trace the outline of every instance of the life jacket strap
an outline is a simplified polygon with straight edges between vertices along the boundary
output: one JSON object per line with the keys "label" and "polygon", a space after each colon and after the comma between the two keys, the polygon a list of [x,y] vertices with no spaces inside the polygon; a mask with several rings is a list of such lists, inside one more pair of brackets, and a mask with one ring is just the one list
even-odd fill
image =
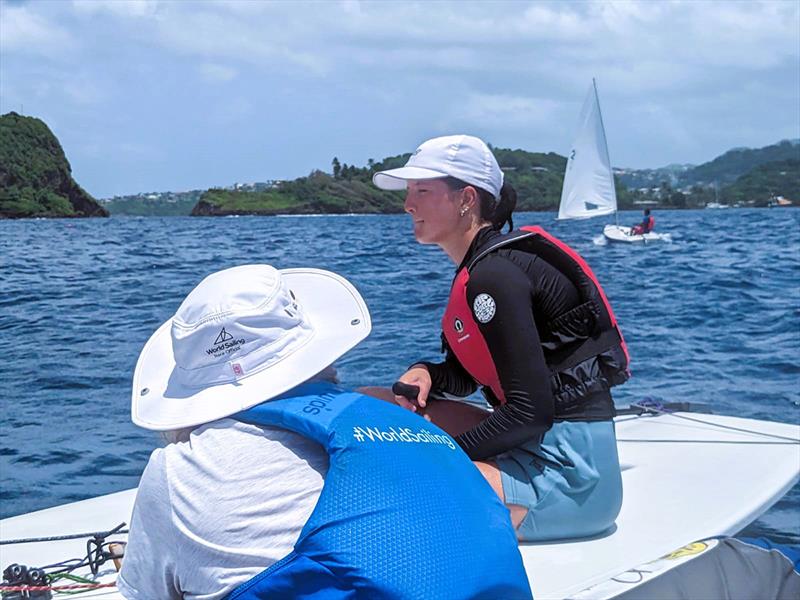
{"label": "life jacket strap", "polygon": [[475,256],[472,259],[466,267],[468,271],[471,271],[475,264],[480,261],[483,257],[497,249],[517,241],[523,239],[537,235],[533,232],[520,230],[506,235],[499,241],[489,246],[481,251]]}
{"label": "life jacket strap", "polygon": [[576,350],[570,352],[566,358],[554,365],[550,365],[550,369],[552,373],[557,373],[570,369],[591,358],[599,355],[619,345],[621,340],[621,337],[617,328],[613,327],[612,329],[601,332],[598,336],[586,339]]}

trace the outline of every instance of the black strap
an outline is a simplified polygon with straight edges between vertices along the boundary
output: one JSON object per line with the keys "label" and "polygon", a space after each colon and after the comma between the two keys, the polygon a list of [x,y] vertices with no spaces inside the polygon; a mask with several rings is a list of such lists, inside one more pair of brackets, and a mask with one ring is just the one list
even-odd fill
{"label": "black strap", "polygon": [[503,238],[486,248],[480,251],[467,265],[467,270],[470,272],[478,261],[488,254],[496,250],[513,242],[535,235],[533,232],[518,230],[504,235]]}
{"label": "black strap", "polygon": [[621,343],[621,338],[616,327],[612,329],[602,332],[598,336],[589,338],[586,340],[574,351],[555,365],[550,365],[551,373],[556,373],[564,371],[578,365],[588,359],[601,354],[606,351],[617,346]]}

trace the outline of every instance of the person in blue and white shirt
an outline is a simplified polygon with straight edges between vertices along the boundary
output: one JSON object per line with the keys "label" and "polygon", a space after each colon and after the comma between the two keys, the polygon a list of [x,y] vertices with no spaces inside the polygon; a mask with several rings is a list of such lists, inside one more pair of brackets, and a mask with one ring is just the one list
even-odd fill
{"label": "person in blue and white shirt", "polygon": [[127,599],[304,598],[308,597],[419,598],[529,598],[531,594],[508,512],[452,438],[420,417],[393,405],[337,387],[333,362],[364,339],[372,329],[369,312],[357,290],[340,275],[316,269],[276,269],[267,265],[244,265],[209,275],[188,295],[173,317],[156,330],[141,352],[133,377],[132,418],[137,425],[166,433],[169,444],[153,452],[140,482],[118,588]]}

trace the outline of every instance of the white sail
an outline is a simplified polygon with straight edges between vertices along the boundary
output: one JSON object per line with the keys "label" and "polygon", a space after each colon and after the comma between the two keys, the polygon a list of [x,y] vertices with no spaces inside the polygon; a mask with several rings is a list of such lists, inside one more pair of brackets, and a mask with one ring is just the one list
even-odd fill
{"label": "white sail", "polygon": [[610,214],[617,211],[617,203],[614,182],[596,88],[593,80],[580,113],[578,132],[575,141],[568,157],[559,210],[558,219],[581,219]]}

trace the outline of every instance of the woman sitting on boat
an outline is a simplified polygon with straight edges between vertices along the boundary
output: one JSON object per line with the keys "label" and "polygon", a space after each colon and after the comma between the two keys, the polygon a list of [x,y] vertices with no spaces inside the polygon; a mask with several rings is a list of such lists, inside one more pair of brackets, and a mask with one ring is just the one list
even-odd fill
{"label": "woman sitting on boat", "polygon": [[[511,230],[516,197],[486,143],[475,137],[458,135],[435,138],[422,144],[402,168],[376,173],[372,181],[381,189],[406,190],[405,211],[412,217],[415,237],[420,244],[437,244],[458,267],[442,323],[446,359],[439,363],[421,361],[411,366],[398,380],[420,389],[415,402],[384,389],[381,396],[419,413],[452,434],[508,507],[519,539],[527,541],[593,536],[611,528],[620,509],[622,490],[613,419],[615,412],[609,388],[629,378],[627,353],[610,306],[590,269],[573,250],[540,228],[525,228],[503,235],[500,230],[507,222]],[[494,411],[490,412],[461,402],[432,399],[443,393],[466,398],[480,385]]]}

